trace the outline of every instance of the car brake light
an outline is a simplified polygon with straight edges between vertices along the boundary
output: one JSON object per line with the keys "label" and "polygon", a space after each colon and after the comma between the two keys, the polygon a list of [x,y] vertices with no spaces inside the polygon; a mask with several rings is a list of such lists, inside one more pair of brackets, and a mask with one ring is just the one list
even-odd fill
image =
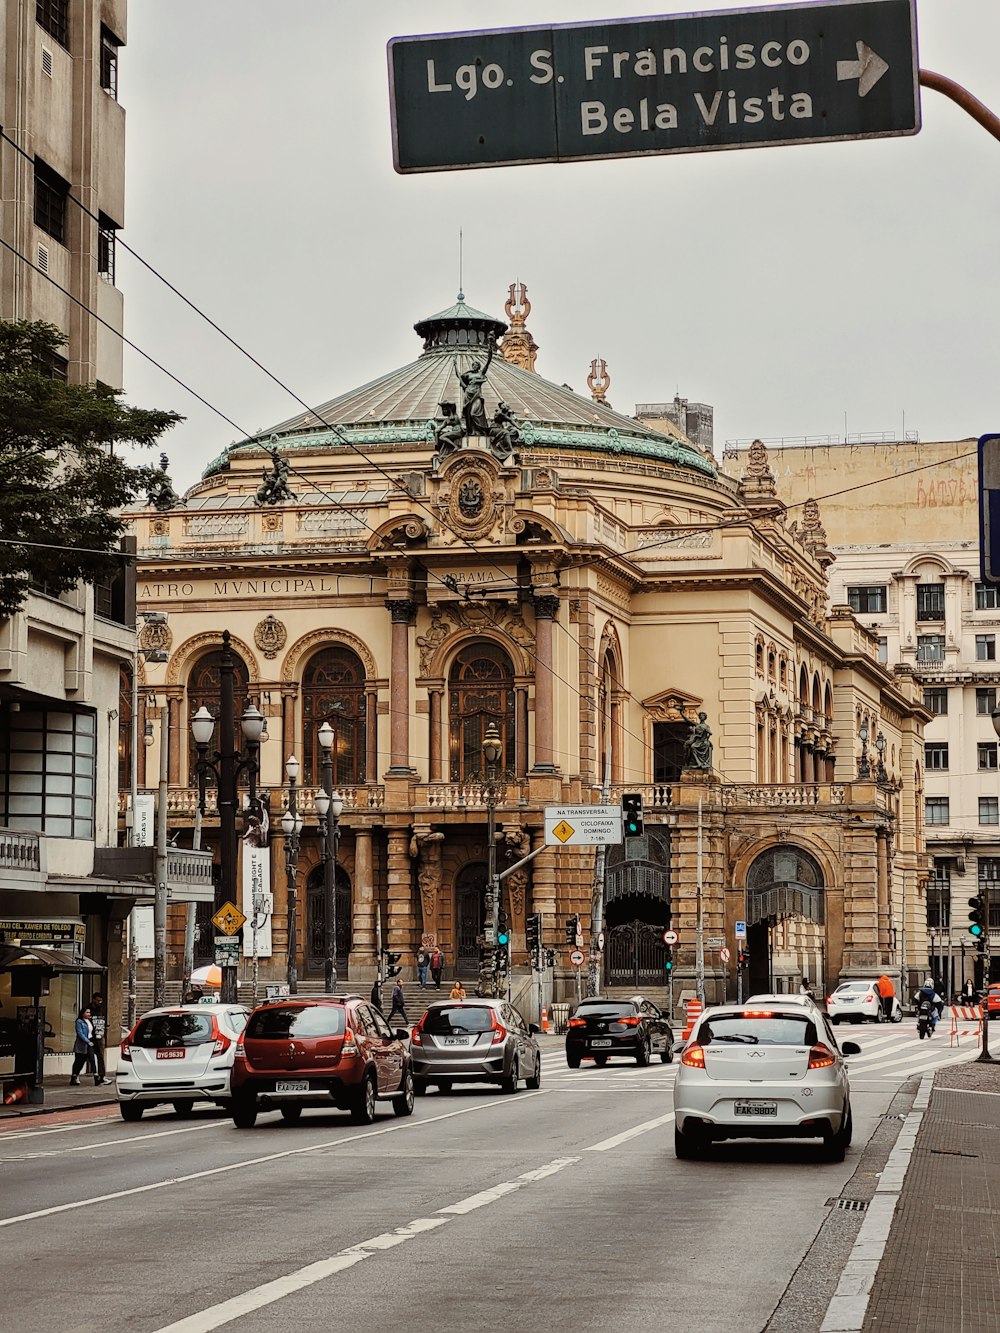
{"label": "car brake light", "polygon": [[619,1017],[617,1021],[621,1025],[629,1027],[635,1027],[639,1025],[641,1020],[638,1015],[632,1015]]}
{"label": "car brake light", "polygon": [[829,1005],[834,1003],[834,998],[832,995],[827,997],[827,1004]]}
{"label": "car brake light", "polygon": [[681,1058],[681,1063],[685,1066],[704,1069],[706,1061],[704,1048],[699,1045],[694,1045],[685,1050]]}
{"label": "car brake light", "polygon": [[586,1027],[586,1021],[584,1018],[574,1017],[569,1019],[568,1026],[571,1028]]}
{"label": "car brake light", "polygon": [[231,1044],[230,1039],[224,1035],[220,1033],[215,1041],[213,1051],[213,1055],[217,1056],[226,1052]]}
{"label": "car brake light", "polygon": [[829,1067],[835,1064],[836,1058],[830,1048],[823,1043],[818,1043],[812,1047],[809,1054],[808,1069],[817,1069]]}
{"label": "car brake light", "polygon": [[746,1018],[769,1018],[774,1016],[773,1011],[749,1010],[744,1010],[741,1015]]}
{"label": "car brake light", "polygon": [[419,1026],[415,1026],[411,1032],[411,1044],[418,1046],[422,1045],[422,1039]]}
{"label": "car brake light", "polygon": [[345,1031],[341,1055],[354,1055],[358,1054],[358,1048],[355,1036],[352,1030],[348,1027]]}
{"label": "car brake light", "polygon": [[129,1044],[129,1040],[128,1038],[121,1043],[120,1058],[124,1061],[131,1062],[132,1058]]}
{"label": "car brake light", "polygon": [[492,1032],[492,1037],[491,1044],[497,1044],[503,1042],[507,1035],[506,1030],[502,1025],[494,1021]]}
{"label": "car brake light", "polygon": [[235,1052],[235,1059],[245,1059],[245,1051],[243,1039],[242,1038],[237,1041]]}

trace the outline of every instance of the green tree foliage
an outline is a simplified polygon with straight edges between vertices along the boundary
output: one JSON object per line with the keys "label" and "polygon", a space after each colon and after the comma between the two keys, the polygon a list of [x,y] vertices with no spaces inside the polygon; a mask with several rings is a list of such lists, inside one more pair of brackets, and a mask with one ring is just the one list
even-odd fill
{"label": "green tree foliage", "polygon": [[51,377],[49,367],[65,340],[58,328],[42,322],[0,322],[0,618],[7,618],[21,608],[31,584],[44,584],[49,592],[66,591],[79,582],[106,581],[120,568],[119,541],[126,527],[117,514],[141,493],[166,481],[161,467],[130,464],[123,456],[125,447],[154,445],[165,430],[183,418],[174,412],[138,409],[127,405],[108,387],[67,384]]}

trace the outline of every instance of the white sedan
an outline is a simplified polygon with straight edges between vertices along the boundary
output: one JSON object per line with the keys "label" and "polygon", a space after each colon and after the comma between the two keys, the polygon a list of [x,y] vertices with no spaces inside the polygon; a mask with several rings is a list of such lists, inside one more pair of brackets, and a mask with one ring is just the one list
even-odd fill
{"label": "white sedan", "polygon": [[678,1159],[696,1158],[714,1141],[736,1138],[821,1138],[825,1156],[832,1161],[843,1161],[852,1133],[849,1080],[843,1056],[861,1053],[856,1043],[846,1041],[841,1049],[822,1013],[796,1002],[777,1000],[759,1009],[756,1004],[719,1006],[703,1011],[682,1051],[674,1087],[675,1152]]}
{"label": "white sedan", "polygon": [[144,1014],[122,1043],[116,1078],[120,1114],[125,1121],[139,1121],[145,1108],[169,1102],[179,1116],[189,1114],[197,1101],[226,1105],[230,1096],[230,1078],[237,1044],[250,1013],[240,1004],[200,1003],[154,1009]]}
{"label": "white sedan", "polygon": [[897,996],[891,996],[891,1017],[887,1018],[875,981],[850,981],[842,984],[827,998],[827,1013],[834,1025],[846,1020],[855,1023],[867,1021],[879,1023],[890,1021],[896,1023],[901,1022],[903,1017],[902,1007]]}

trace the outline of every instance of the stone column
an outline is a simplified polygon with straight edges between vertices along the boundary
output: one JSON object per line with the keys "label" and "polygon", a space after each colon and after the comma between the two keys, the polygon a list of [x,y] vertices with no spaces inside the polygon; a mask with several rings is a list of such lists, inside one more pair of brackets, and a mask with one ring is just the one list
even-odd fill
{"label": "stone column", "polygon": [[354,874],[352,888],[352,946],[348,967],[348,974],[352,979],[361,976],[368,977],[374,969],[376,936],[374,915],[375,903],[373,868],[373,832],[370,827],[360,826],[355,831]]}
{"label": "stone column", "polygon": [[442,768],[442,708],[443,686],[433,686],[428,689],[429,707],[429,781],[434,782],[441,781],[443,777]]}
{"label": "stone column", "polygon": [[413,948],[416,911],[413,901],[411,860],[409,854],[410,834],[409,827],[399,827],[391,827],[387,830],[388,848],[387,880],[388,884],[387,929],[387,947],[394,951],[403,953],[402,965],[406,970],[414,967]]}
{"label": "stone column", "polygon": [[282,703],[282,744],[283,748],[282,763],[282,778],[284,779],[283,762],[290,756],[296,753],[301,763],[302,757],[301,746],[297,752],[296,745],[295,722],[295,690],[283,689],[281,697]]}
{"label": "stone column", "polygon": [[168,693],[169,725],[169,746],[168,763],[169,785],[176,786],[180,784],[181,754],[188,752],[190,746],[189,733],[182,723],[182,711],[183,697],[181,691],[178,689]]}
{"label": "stone column", "polygon": [[[623,778],[624,736],[622,723],[623,711],[621,703],[621,697],[617,691],[612,694],[610,706],[611,780],[613,784],[622,784]],[[604,780],[604,772],[597,773],[597,781],[602,784]]]}
{"label": "stone column", "polygon": [[534,597],[536,621],[535,718],[535,761],[531,772],[545,774],[558,771],[553,759],[554,713],[553,709],[554,685],[553,623],[559,612],[559,598],[553,594]]}
{"label": "stone column", "polygon": [[[565,941],[557,914],[557,856],[541,854],[532,864],[532,884],[531,901],[532,909],[542,914],[542,937],[544,947],[560,950]],[[545,835],[543,827],[533,831],[531,835],[531,851],[545,845]]]}
{"label": "stone column", "polygon": [[[878,947],[880,951],[888,951],[890,938],[889,887],[888,870],[889,866],[888,843],[888,835],[886,829],[878,829],[877,834],[877,894],[878,916],[877,928]],[[883,952],[883,960],[888,954]]]}
{"label": "stone column", "polygon": [[365,694],[366,706],[366,730],[365,734],[366,744],[365,775],[366,782],[373,783],[377,778],[378,691],[376,687],[366,686]]}
{"label": "stone column", "polygon": [[390,763],[389,776],[409,776],[412,772],[409,748],[409,630],[415,622],[416,603],[409,599],[388,599],[385,604],[391,615],[392,627],[391,632],[390,707]]}
{"label": "stone column", "polygon": [[515,748],[515,776],[521,780],[526,776],[528,769],[528,731],[529,727],[528,714],[528,690],[526,685],[515,685],[515,725],[516,729]]}

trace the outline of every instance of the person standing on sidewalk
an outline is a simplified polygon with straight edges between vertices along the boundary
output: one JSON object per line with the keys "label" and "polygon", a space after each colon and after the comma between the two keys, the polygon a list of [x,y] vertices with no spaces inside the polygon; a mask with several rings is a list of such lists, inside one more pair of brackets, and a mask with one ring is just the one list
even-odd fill
{"label": "person standing on sidewalk", "polygon": [[431,954],[430,963],[431,974],[434,985],[436,989],[441,989],[441,982],[442,972],[444,965],[444,952],[436,945]]}
{"label": "person standing on sidewalk", "polygon": [[393,1015],[399,1013],[404,1023],[408,1024],[409,1022],[405,1009],[405,996],[401,980],[397,980],[392,992],[392,999],[388,1019],[391,1022]]}
{"label": "person standing on sidewalk", "polygon": [[105,1050],[107,1030],[107,1018],[103,994],[99,992],[95,992],[92,997],[90,1008],[91,1012],[91,1022],[93,1030],[93,1047],[96,1066],[96,1085],[106,1085],[112,1083],[106,1074]]}
{"label": "person standing on sidewalk", "polygon": [[75,1024],[75,1036],[73,1049],[74,1057],[70,1080],[70,1086],[80,1086],[80,1074],[85,1067],[95,1075],[95,1084],[100,1082],[96,1069],[93,1038],[93,1028],[90,1009],[86,1006],[80,1009]]}
{"label": "person standing on sidewalk", "polygon": [[426,948],[422,946],[416,956],[416,963],[420,988],[426,988],[427,982],[428,969],[430,962],[430,956]]}

